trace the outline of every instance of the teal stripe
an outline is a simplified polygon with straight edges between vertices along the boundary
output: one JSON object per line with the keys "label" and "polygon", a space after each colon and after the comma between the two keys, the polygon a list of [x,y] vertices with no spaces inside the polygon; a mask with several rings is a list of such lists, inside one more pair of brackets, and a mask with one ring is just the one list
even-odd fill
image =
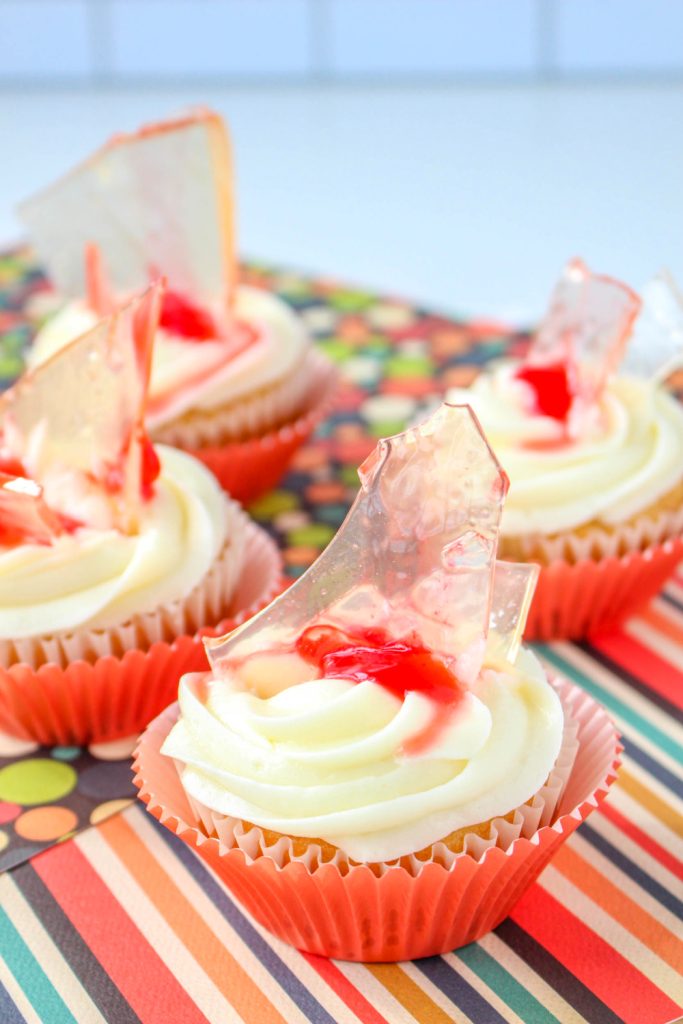
{"label": "teal stripe", "polygon": [[527,1024],[562,1024],[559,1020],[548,1010],[484,949],[476,942],[460,949],[454,954],[494,992]]}
{"label": "teal stripe", "polygon": [[597,699],[616,715],[677,762],[680,756],[680,749],[677,743],[671,738],[585,674],[550,647],[536,643],[535,648],[539,654]]}
{"label": "teal stripe", "polygon": [[14,926],[5,911],[0,908],[0,947],[4,961],[41,1020],[54,1024],[78,1024],[75,1019]]}

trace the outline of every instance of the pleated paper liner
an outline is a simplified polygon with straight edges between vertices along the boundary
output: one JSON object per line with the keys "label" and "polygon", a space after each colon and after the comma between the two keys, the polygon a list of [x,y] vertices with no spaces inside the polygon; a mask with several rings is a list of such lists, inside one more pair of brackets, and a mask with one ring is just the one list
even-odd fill
{"label": "pleated paper liner", "polygon": [[262,852],[257,834],[250,851],[206,836],[195,819],[173,762],[159,751],[177,716],[177,706],[170,707],[149,726],[138,745],[135,764],[136,784],[150,812],[191,847],[195,849],[257,921],[281,939],[309,953],[358,961],[396,961],[440,954],[472,942],[498,926],[547,863],[555,850],[603,800],[616,776],[621,747],[614,727],[603,708],[572,683],[557,676],[553,680],[568,718],[576,721],[578,748],[552,819],[547,824],[530,814],[516,834],[498,827],[494,843],[484,842],[484,850],[468,843],[469,851],[446,857],[437,843],[431,860],[385,865],[379,873],[364,865],[348,865],[287,856],[276,846]]}
{"label": "pleated paper liner", "polygon": [[677,537],[655,546],[618,557],[609,557],[595,561],[588,559],[572,564],[559,560],[542,567],[525,630],[525,639],[540,641],[560,639],[578,639],[623,621],[658,594],[683,558],[683,538]]}
{"label": "pleated paper liner", "polygon": [[525,631],[525,640],[540,641],[581,638],[622,621],[657,594],[683,557],[683,509],[663,509],[656,514],[640,516],[618,527],[607,529],[597,525],[579,533],[568,532],[556,537],[515,538],[515,550],[509,555],[502,540],[502,557],[511,560],[541,561],[541,570]]}
{"label": "pleated paper liner", "polygon": [[[270,602],[281,589],[281,561],[278,549],[266,533],[245,518],[239,572],[234,573],[234,559],[221,560],[198,588],[185,600],[183,610],[170,607],[161,613],[141,617],[117,630],[85,631],[54,648],[57,660],[22,662],[0,667],[0,731],[46,744],[81,745],[97,742],[107,742],[137,734],[176,697],[179,678],[182,674],[207,668],[201,636],[227,633]],[[188,631],[173,632],[179,615],[184,615],[186,623],[198,621],[198,610],[212,608],[214,613]],[[72,649],[76,657],[68,661],[64,653]],[[35,649],[48,650],[47,641]]]}
{"label": "pleated paper liner", "polygon": [[[234,406],[210,415],[186,418],[155,433],[155,439],[167,441],[190,452],[208,467],[231,496],[246,504],[275,487],[285,472],[295,452],[310,436],[317,425],[329,411],[338,380],[338,371],[328,359],[314,350],[309,356],[303,369],[305,387],[301,390],[301,381],[293,380],[278,396],[269,394],[242,409]],[[260,408],[265,403],[279,425],[253,434],[254,424],[260,420]],[[296,411],[289,410],[290,420],[283,413],[294,395],[297,400]]]}

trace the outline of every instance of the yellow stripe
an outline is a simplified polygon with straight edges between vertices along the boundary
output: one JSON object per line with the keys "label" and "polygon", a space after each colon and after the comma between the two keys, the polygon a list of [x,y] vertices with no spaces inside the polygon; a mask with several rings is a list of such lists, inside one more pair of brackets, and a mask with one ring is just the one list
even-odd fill
{"label": "yellow stripe", "polygon": [[679,815],[674,809],[642,783],[635,778],[623,765],[619,772],[617,785],[623,789],[638,802],[642,805],[676,835],[683,836],[683,816]]}
{"label": "yellow stripe", "polygon": [[453,1018],[440,1008],[426,993],[422,988],[406,975],[404,971],[397,965],[389,964],[369,964],[365,967],[420,1024],[454,1024]]}

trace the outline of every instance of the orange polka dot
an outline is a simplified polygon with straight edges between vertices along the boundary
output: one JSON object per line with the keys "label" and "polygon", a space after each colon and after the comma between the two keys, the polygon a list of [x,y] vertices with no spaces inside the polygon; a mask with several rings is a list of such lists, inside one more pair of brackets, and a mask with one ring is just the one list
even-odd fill
{"label": "orange polka dot", "polygon": [[285,563],[289,565],[309,565],[320,553],[318,548],[310,546],[296,546],[286,549],[283,554]]}
{"label": "orange polka dot", "polygon": [[342,483],[334,481],[330,481],[311,484],[306,490],[306,496],[308,500],[314,503],[322,503],[340,501],[344,500],[346,491]]}
{"label": "orange polka dot", "polygon": [[31,809],[22,814],[14,823],[14,827],[18,835],[25,839],[33,841],[48,841],[57,839],[76,827],[78,823],[77,815],[70,809],[58,806],[44,806]]}

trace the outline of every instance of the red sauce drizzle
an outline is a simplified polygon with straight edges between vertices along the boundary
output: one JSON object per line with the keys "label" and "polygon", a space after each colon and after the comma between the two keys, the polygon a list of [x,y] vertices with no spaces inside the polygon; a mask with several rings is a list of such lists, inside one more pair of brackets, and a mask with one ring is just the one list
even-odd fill
{"label": "red sauce drizzle", "polygon": [[329,625],[320,625],[307,628],[295,643],[296,651],[304,659],[318,668],[323,677],[348,679],[357,683],[367,680],[373,680],[399,698],[405,698],[406,692],[415,691],[422,693],[440,707],[436,708],[432,719],[424,729],[404,746],[404,754],[416,754],[434,743],[449,720],[450,713],[465,695],[463,686],[442,661],[416,639],[395,640],[380,629],[359,629],[348,633]]}
{"label": "red sauce drizzle", "polygon": [[141,491],[143,499],[148,500],[153,496],[154,490],[153,486],[160,473],[161,467],[160,461],[155,448],[150,438],[145,434],[142,440],[141,449]]}
{"label": "red sauce drizzle", "polygon": [[525,382],[534,390],[535,412],[552,418],[565,423],[571,409],[574,396],[570,383],[568,371],[566,363],[560,362],[543,366],[522,366],[515,374],[516,378]]}
{"label": "red sauce drizzle", "polygon": [[218,333],[216,324],[211,314],[194,303],[187,297],[176,291],[167,288],[163,297],[159,324],[163,329],[187,339],[198,342],[216,339]]}

